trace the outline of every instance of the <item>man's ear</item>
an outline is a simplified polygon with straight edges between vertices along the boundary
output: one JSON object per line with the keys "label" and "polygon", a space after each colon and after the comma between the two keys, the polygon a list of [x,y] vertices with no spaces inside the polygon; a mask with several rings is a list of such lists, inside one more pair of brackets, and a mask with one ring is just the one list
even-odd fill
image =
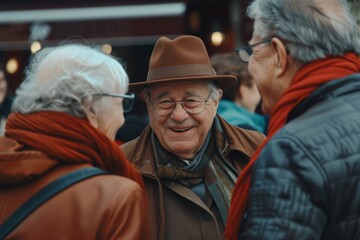
{"label": "man's ear", "polygon": [[147,92],[145,91],[141,91],[140,94],[139,94],[142,99],[142,100],[146,102],[147,96]]}
{"label": "man's ear", "polygon": [[215,108],[217,108],[222,97],[223,93],[224,92],[220,89],[217,91],[219,91],[219,95],[218,99],[214,101],[215,105]]}
{"label": "man's ear", "polygon": [[277,77],[279,77],[283,76],[286,72],[288,65],[288,56],[287,52],[286,47],[282,41],[279,38],[275,37],[271,39],[271,46],[275,49],[277,57],[277,62],[276,71]]}
{"label": "man's ear", "polygon": [[148,92],[149,91],[144,90],[139,93],[141,94],[139,94],[142,99],[146,104],[146,108],[149,113],[150,102],[150,98]]}

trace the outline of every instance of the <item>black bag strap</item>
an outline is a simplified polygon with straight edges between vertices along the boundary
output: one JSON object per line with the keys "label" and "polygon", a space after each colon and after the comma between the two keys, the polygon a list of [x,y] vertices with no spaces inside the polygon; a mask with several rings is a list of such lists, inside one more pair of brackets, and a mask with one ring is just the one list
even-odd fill
{"label": "black bag strap", "polygon": [[101,169],[93,167],[88,168],[84,168],[76,170],[59,178],[52,182],[47,185],[35,194],[27,201],[16,210],[4,223],[0,225],[0,239],[3,239],[17,227],[22,221],[42,204],[57,194],[74,184],[81,181],[94,176],[106,174],[110,174],[109,173]]}

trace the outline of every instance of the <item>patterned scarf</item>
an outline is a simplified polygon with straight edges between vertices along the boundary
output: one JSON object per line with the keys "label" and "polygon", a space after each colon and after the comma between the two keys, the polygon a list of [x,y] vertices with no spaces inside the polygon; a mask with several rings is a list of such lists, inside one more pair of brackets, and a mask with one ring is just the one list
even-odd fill
{"label": "patterned scarf", "polygon": [[262,143],[254,154],[249,163],[244,169],[237,181],[233,191],[233,194],[225,231],[224,238],[229,240],[238,239],[241,221],[246,210],[249,194],[251,173],[252,167],[259,155],[261,151],[266,144],[286,123],[287,118],[292,109],[293,109],[304,99],[321,86],[332,80],[338,79],[352,74],[360,72],[360,58],[356,55],[352,53],[349,53],[340,57],[333,57],[312,62],[302,67],[295,76],[290,86],[276,104],[271,114],[268,134],[268,138]]}
{"label": "patterned scarf", "polygon": [[[183,159],[181,159],[164,149],[159,142],[154,134],[152,132],[152,141],[155,155],[157,172],[159,177],[163,179],[169,179],[177,182],[189,188],[198,195],[199,195],[198,185],[204,183],[207,188],[217,207],[224,223],[225,224],[230,203],[231,192],[233,188],[238,175],[238,173],[228,160],[223,155],[221,149],[227,145],[219,120],[215,118],[212,130],[209,133],[202,147],[197,155],[191,161],[187,162]],[[203,197],[199,196],[203,201],[205,201]],[[214,135],[223,137],[214,137]],[[214,140],[218,138],[218,142]]]}
{"label": "patterned scarf", "polygon": [[87,120],[74,117],[64,113],[56,112],[44,111],[25,115],[18,113],[12,113],[7,122],[5,136],[15,140],[28,148],[40,151],[56,161],[66,163],[88,163],[113,173],[132,179],[140,185],[144,190],[144,184],[140,174],[126,159],[125,156],[116,143],[110,139],[97,129],[92,126]]}

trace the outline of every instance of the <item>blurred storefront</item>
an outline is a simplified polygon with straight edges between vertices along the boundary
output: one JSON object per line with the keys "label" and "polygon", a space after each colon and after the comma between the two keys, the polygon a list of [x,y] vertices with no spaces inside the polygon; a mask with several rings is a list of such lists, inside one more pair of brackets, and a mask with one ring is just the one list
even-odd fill
{"label": "blurred storefront", "polygon": [[201,37],[205,43],[210,55],[215,53],[232,51],[239,45],[245,42],[250,38],[252,25],[251,21],[244,17],[248,1],[232,0],[212,0],[142,1],[104,0],[100,1],[92,0],[54,0],[50,1],[40,0],[1,0],[0,5],[0,60],[8,66],[10,85],[10,90],[14,91],[22,80],[25,67],[33,53],[45,46],[52,46],[67,42],[78,42],[102,47],[104,51],[120,58],[125,65],[131,81],[142,81],[146,78],[148,61],[155,42],[159,37],[164,35],[171,38],[185,34],[191,34]]}

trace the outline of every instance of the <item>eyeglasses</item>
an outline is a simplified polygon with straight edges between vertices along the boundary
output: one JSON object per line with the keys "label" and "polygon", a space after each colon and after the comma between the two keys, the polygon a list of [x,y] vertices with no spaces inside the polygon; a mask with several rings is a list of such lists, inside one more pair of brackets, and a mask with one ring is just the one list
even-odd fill
{"label": "eyeglasses", "polygon": [[174,110],[176,107],[177,103],[180,103],[183,109],[189,114],[194,115],[199,114],[204,111],[207,103],[212,93],[211,89],[209,96],[205,99],[204,97],[200,96],[190,96],[183,98],[185,99],[175,101],[168,99],[160,98],[153,101],[152,104],[156,113],[162,116],[167,116],[171,114]]}
{"label": "eyeglasses", "polygon": [[243,46],[239,48],[236,49],[236,51],[238,54],[241,60],[242,61],[246,63],[250,62],[249,61],[250,56],[253,54],[253,48],[258,45],[271,42],[271,39],[267,39],[260,42],[250,45]]}
{"label": "eyeglasses", "polygon": [[129,95],[121,94],[101,93],[103,94],[99,94],[97,95],[103,96],[107,96],[114,97],[123,98],[122,104],[123,106],[123,112],[126,113],[131,111],[134,105],[135,95],[133,93]]}

